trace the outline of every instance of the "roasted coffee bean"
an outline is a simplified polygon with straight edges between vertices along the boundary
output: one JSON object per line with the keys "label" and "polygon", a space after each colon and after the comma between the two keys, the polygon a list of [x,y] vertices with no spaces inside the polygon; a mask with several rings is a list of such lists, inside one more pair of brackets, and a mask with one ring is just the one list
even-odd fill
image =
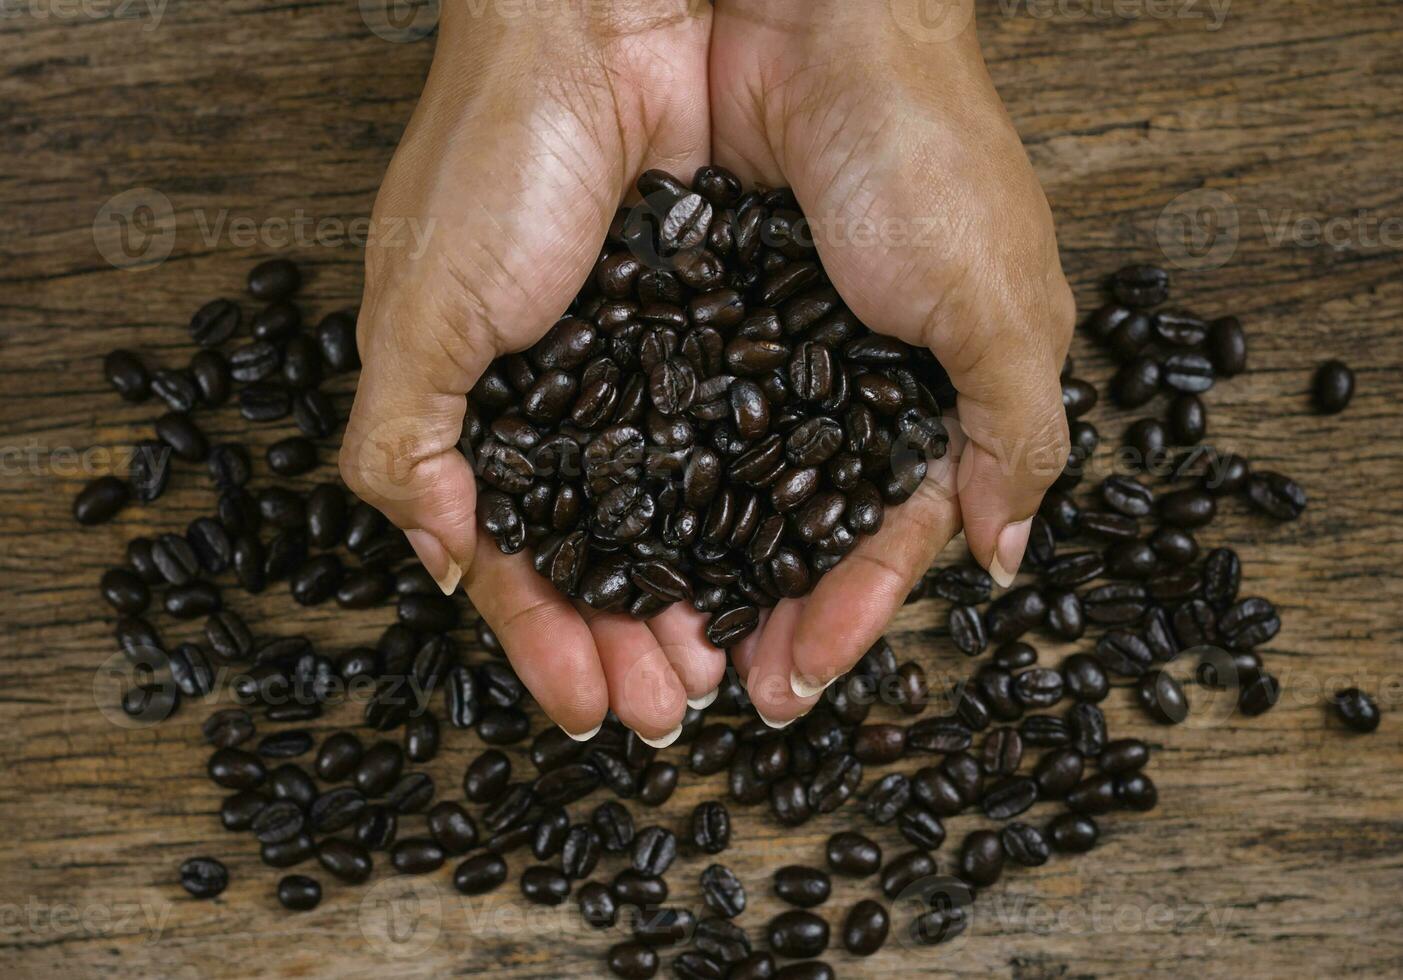
{"label": "roasted coffee bean", "polygon": [[172,412],[187,413],[193,410],[199,402],[200,392],[192,374],[186,370],[168,369],[158,369],[152,374],[151,391],[166,404]]}
{"label": "roasted coffee bean", "polygon": [[1336,716],[1350,728],[1357,732],[1368,733],[1375,731],[1378,727],[1381,719],[1378,705],[1371,696],[1357,688],[1348,688],[1334,692],[1331,701]]}
{"label": "roasted coffee bean", "polygon": [[269,301],[285,299],[296,291],[301,284],[301,273],[295,263],[286,259],[270,259],[253,266],[248,275],[247,286],[251,295],[260,300]]}
{"label": "roasted coffee bean", "polygon": [[[581,916],[587,924],[596,929],[610,928],[617,923],[618,907],[612,893],[608,887],[598,882],[588,882],[580,887],[577,896]],[[666,913],[661,910],[640,915],[638,922],[650,921],[661,917]],[[636,921],[635,926],[635,938],[643,942],[649,941],[643,936],[638,935]]]}
{"label": "roasted coffee bean", "polygon": [[1265,471],[1252,474],[1246,481],[1246,494],[1253,507],[1260,512],[1279,520],[1295,520],[1303,513],[1307,505],[1306,491],[1294,481],[1278,473]]}
{"label": "roasted coffee bean", "polygon": [[194,857],[186,860],[180,865],[179,876],[182,887],[193,897],[203,899],[216,897],[224,891],[228,885],[229,877],[226,867],[216,859],[207,857]]}
{"label": "roasted coffee bean", "polygon": [[235,708],[217,710],[207,718],[202,727],[202,733],[207,743],[221,749],[232,749],[252,738],[255,733],[255,726],[251,717],[245,710]]}
{"label": "roasted coffee bean", "polygon": [[1173,676],[1162,670],[1157,670],[1144,675],[1137,684],[1136,693],[1138,702],[1148,715],[1160,724],[1178,724],[1187,718],[1189,707],[1187,697],[1181,685]]}
{"label": "roasted coffee bean", "polygon": [[997,782],[985,792],[981,802],[985,815],[996,820],[1006,820],[1018,815],[1028,809],[1038,799],[1038,786],[1033,778],[1021,776],[1013,776]]}
{"label": "roasted coffee bean", "polygon": [[658,876],[643,874],[631,868],[623,868],[613,879],[611,886],[615,899],[621,904],[629,904],[644,908],[654,907],[666,901],[669,889],[664,879]]}
{"label": "roasted coffee bean", "polygon": [[270,867],[279,868],[291,867],[316,856],[317,844],[309,834],[304,833],[284,842],[260,845],[260,859]]}
{"label": "roasted coffee bean", "polygon": [[1274,606],[1266,599],[1253,597],[1238,601],[1223,611],[1217,622],[1219,639],[1231,650],[1250,650],[1272,639],[1280,629],[1281,623]]}
{"label": "roasted coffee bean", "polygon": [[952,639],[959,650],[967,656],[975,656],[984,651],[988,643],[983,618],[979,610],[972,606],[952,606],[949,615],[948,626]]}
{"label": "roasted coffee bean", "polygon": [[700,884],[703,900],[712,911],[725,918],[734,918],[744,911],[747,903],[745,890],[740,880],[730,869],[718,864],[712,864],[701,873]]}
{"label": "roasted coffee bean", "polygon": [[1047,616],[1047,605],[1040,591],[1030,585],[1010,590],[990,604],[985,614],[986,630],[990,641],[999,644],[1018,638],[1025,632],[1041,624]]}
{"label": "roasted coffee bean", "polygon": [[1064,797],[1080,780],[1084,767],[1084,755],[1076,749],[1069,746],[1050,751],[1041,757],[1034,769],[1033,776],[1038,788],[1038,793],[1041,797],[1056,799]]}
{"label": "roasted coffee bean", "polygon": [[1275,676],[1265,672],[1249,675],[1243,679],[1243,684],[1238,696],[1239,707],[1247,717],[1256,717],[1271,709],[1279,701],[1281,686]]}
{"label": "roasted coffee bean", "polygon": [[110,352],[105,356],[103,364],[105,378],[125,401],[136,403],[144,401],[151,395],[151,378],[145,366],[138,356],[130,351],[118,349]]}
{"label": "roasted coffee bean", "polygon": [[677,845],[675,835],[664,827],[652,826],[639,831],[634,838],[631,851],[631,864],[638,872],[659,876],[664,875],[677,856]]}
{"label": "roasted coffee bean", "polygon": [[257,816],[271,802],[263,794],[251,791],[240,791],[225,798],[221,804],[220,813],[221,824],[227,831],[239,831],[248,830]]}
{"label": "roasted coffee bean", "polygon": [[278,732],[267,735],[259,742],[258,753],[266,758],[292,758],[310,751],[314,744],[314,740],[309,732],[295,730]]}
{"label": "roasted coffee bean", "polygon": [[1095,845],[1099,836],[1099,829],[1092,817],[1076,813],[1064,813],[1053,819],[1048,827],[1047,836],[1053,848],[1066,853],[1084,853],[1091,850]]}
{"label": "roasted coffee bean", "polygon": [[961,878],[978,887],[993,884],[1001,876],[1005,855],[998,835],[991,831],[981,830],[970,833],[963,841],[959,856],[959,873]]}
{"label": "roasted coffee bean", "polygon": [[1084,756],[1093,757],[1100,754],[1107,741],[1107,729],[1104,714],[1096,705],[1084,702],[1073,706],[1067,713],[1067,718],[1073,730],[1073,744]]}
{"label": "roasted coffee bean", "polygon": [[1109,742],[1097,760],[1099,768],[1104,772],[1114,775],[1120,775],[1140,769],[1149,761],[1149,747],[1141,740],[1133,738],[1126,738]]}
{"label": "roasted coffee bean", "polygon": [[[134,447],[128,477],[131,491],[142,503],[152,503],[161,497],[169,483],[172,465],[171,460],[174,453],[170,446],[161,441],[143,440]],[[93,487],[106,486],[96,481],[85,490],[85,494],[93,492]],[[122,495],[121,503],[126,503],[126,496]],[[75,502],[75,517],[77,512]]]}
{"label": "roasted coffee bean", "polygon": [[1017,771],[1023,752],[1022,740],[1017,731],[1011,728],[1001,727],[993,730],[986,736],[981,749],[980,758],[981,764],[985,772],[992,776],[1008,776]]}
{"label": "roasted coffee bean", "polygon": [[1315,407],[1322,414],[1337,414],[1347,407],[1353,396],[1355,381],[1353,371],[1339,360],[1329,360],[1321,364],[1315,372],[1312,391]]}
{"label": "roasted coffee bean", "polygon": [[883,894],[889,899],[896,899],[911,885],[923,879],[935,875],[937,870],[935,860],[923,850],[914,850],[903,853],[892,859],[881,870],[880,882]]}
{"label": "roasted coffee bean", "polygon": [[320,884],[313,878],[302,875],[287,875],[280,880],[277,887],[277,895],[280,905],[292,911],[308,911],[317,907],[321,901],[322,891]]}
{"label": "roasted coffee bean", "polygon": [[[1125,361],[1112,380],[1110,389],[1113,400],[1122,408],[1133,409],[1141,407],[1154,398],[1164,380],[1164,373],[1159,362],[1149,357],[1139,356]],[[1188,390],[1204,390],[1200,389],[1183,389]]]}
{"label": "roasted coffee bean", "polygon": [[610,947],[606,955],[606,964],[613,974],[626,980],[648,980],[656,975],[659,967],[659,958],[657,952],[650,946],[637,942],[622,942]]}
{"label": "roasted coffee bean", "polygon": [[1130,582],[1116,582],[1094,588],[1083,596],[1083,610],[1088,621],[1103,625],[1122,625],[1134,623],[1143,616],[1149,604],[1149,597],[1145,586]]}
{"label": "roasted coffee bean", "polygon": [[876,872],[881,865],[882,853],[878,845],[863,835],[852,832],[840,832],[829,838],[826,847],[826,856],[829,868],[838,873],[856,877],[864,877]]}
{"label": "roasted coffee bean", "polygon": [[83,525],[94,525],[106,522],[116,515],[127,502],[130,496],[128,484],[112,476],[104,476],[89,482],[75,498],[73,506],[73,514],[76,521]]}
{"label": "roasted coffee bean", "polygon": [[329,838],[320,842],[317,851],[317,857],[322,866],[329,873],[347,883],[356,884],[362,883],[368,879],[374,866],[369,852],[358,843],[338,838]]}
{"label": "roasted coffee bean", "polygon": [[767,924],[767,938],[769,946],[777,955],[794,958],[807,958],[820,955],[827,947],[829,938],[829,928],[825,920],[814,914],[803,910],[789,910],[778,914]]}
{"label": "roasted coffee bean", "polygon": [[1175,639],[1180,647],[1187,649],[1212,643],[1216,638],[1216,615],[1213,609],[1205,600],[1193,599],[1177,607],[1172,616],[1172,628]]}
{"label": "roasted coffee bean", "polygon": [[263,783],[267,776],[267,771],[262,762],[253,754],[237,748],[221,747],[209,759],[207,770],[210,779],[219,785],[230,789],[243,790],[255,789]]}
{"label": "roasted coffee bean", "polygon": [[1019,822],[1014,822],[1009,824],[1000,831],[999,838],[1003,851],[1009,859],[1020,865],[1027,867],[1035,867],[1043,865],[1049,860],[1051,853],[1051,846],[1043,832],[1035,827]]}
{"label": "roasted coffee bean", "polygon": [[462,894],[471,896],[485,894],[494,890],[506,880],[508,869],[506,862],[499,854],[488,852],[467,859],[456,868],[453,877],[453,884],[456,890]]}
{"label": "roasted coffee bean", "polygon": [[1071,740],[1071,728],[1064,719],[1050,715],[1032,715],[1023,719],[1019,726],[1019,734],[1025,745],[1035,747],[1061,747],[1069,744]]}
{"label": "roasted coffee bean", "polygon": [[719,854],[729,845],[730,835],[730,825],[729,814],[724,805],[713,800],[699,804],[694,810],[691,817],[689,842],[697,849],[708,854]]}
{"label": "roasted coffee bean", "polygon": [[301,834],[306,823],[306,816],[301,806],[289,800],[278,800],[261,809],[258,814],[251,822],[250,827],[256,839],[265,844],[283,843]]}
{"label": "roasted coffee bean", "polygon": [[193,355],[188,368],[198,389],[201,404],[212,407],[226,403],[232,393],[232,377],[228,363],[224,356],[214,350],[202,350]]}
{"label": "roasted coffee bean", "polygon": [[[1104,699],[1109,691],[1109,681],[1099,659],[1086,654],[1074,654],[1065,659],[1061,667],[1064,686],[1069,696],[1079,701],[1098,702]],[[1123,666],[1133,672],[1138,664],[1141,672],[1144,668],[1138,657],[1140,651],[1134,650],[1127,655],[1123,648],[1118,648],[1109,655],[1118,666]]]}

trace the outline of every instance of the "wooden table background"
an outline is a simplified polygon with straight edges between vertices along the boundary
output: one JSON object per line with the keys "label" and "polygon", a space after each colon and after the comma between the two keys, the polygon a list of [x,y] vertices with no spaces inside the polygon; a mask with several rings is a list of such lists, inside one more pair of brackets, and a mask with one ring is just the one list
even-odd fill
{"label": "wooden table background", "polygon": [[[1403,502],[1403,7],[1396,2],[1232,2],[1219,26],[1203,0],[1112,6],[1108,0],[981,3],[981,27],[993,72],[1054,203],[1066,267],[1084,311],[1096,304],[1098,278],[1128,260],[1179,261],[1179,302],[1209,314],[1240,313],[1250,330],[1253,372],[1209,394],[1211,438],[1297,476],[1311,491],[1303,520],[1279,526],[1234,508],[1204,539],[1237,542],[1246,564],[1246,591],[1276,598],[1286,623],[1268,658],[1284,682],[1282,705],[1268,715],[1154,728],[1117,692],[1108,709],[1115,729],[1151,739],[1162,804],[1152,814],[1107,817],[1103,844],[1091,856],[1012,873],[979,904],[970,935],[936,950],[888,949],[865,963],[830,951],[840,975],[1173,976],[1396,974],[1403,972],[1403,786],[1397,714],[1373,737],[1349,736],[1327,718],[1320,693],[1353,681],[1378,693],[1387,710],[1402,701]],[[95,705],[94,677],[115,648],[95,583],[132,534],[178,526],[212,505],[202,475],[180,466],[160,515],[131,507],[112,525],[79,532],[69,516],[72,494],[107,461],[76,454],[146,436],[154,407],[121,405],[101,380],[101,354],[122,345],[176,367],[190,355],[182,324],[204,298],[239,292],[248,265],[274,248],[200,230],[226,218],[352,220],[365,215],[429,63],[433,40],[392,44],[373,33],[351,0],[171,2],[157,23],[144,1],[120,7],[30,0],[0,6],[0,462],[0,622],[0,971],[7,975],[348,976],[597,975],[608,938],[580,926],[572,900],[554,914],[533,914],[511,883],[490,900],[463,901],[439,873],[406,899],[401,878],[368,893],[329,883],[323,906],[309,915],[282,913],[250,839],[221,832],[215,812],[221,793],[204,779],[196,709],[152,730],[118,728]],[[751,883],[751,934],[777,909],[765,883],[773,866],[817,859],[838,815],[783,832],[756,809],[737,811],[736,843],[724,858]],[[106,200],[139,187],[143,202],[169,200],[174,237],[166,263],[141,273],[113,268],[92,228]],[[305,633],[332,651],[376,635],[387,613],[301,612],[277,589],[265,630]],[[361,254],[351,244],[292,247],[311,274],[305,297],[316,314],[357,301]],[[943,636],[944,605],[933,599],[905,608],[892,629],[897,651],[937,669],[963,670]],[[1306,405],[1312,366],[1336,354],[1357,368],[1360,392],[1346,415],[1320,419]],[[234,880],[220,901],[193,902],[174,883],[176,865],[197,852],[220,856]],[[477,739],[454,732],[431,770],[451,798]],[[682,789],[660,819],[677,828],[691,804],[719,789],[716,776]],[[824,910],[836,929],[847,906],[873,886],[842,882]],[[1211,237],[1189,252],[1175,245],[1181,217],[1204,219]],[[695,858],[672,873],[675,901],[695,904]],[[1075,352],[1084,375],[1103,380],[1108,364],[1079,337]],[[1112,443],[1125,422],[1100,407],[1092,416]],[[1310,223],[1330,221],[1339,248],[1313,244]],[[228,410],[208,422],[216,436],[238,430]],[[952,839],[976,824],[957,818]]]}

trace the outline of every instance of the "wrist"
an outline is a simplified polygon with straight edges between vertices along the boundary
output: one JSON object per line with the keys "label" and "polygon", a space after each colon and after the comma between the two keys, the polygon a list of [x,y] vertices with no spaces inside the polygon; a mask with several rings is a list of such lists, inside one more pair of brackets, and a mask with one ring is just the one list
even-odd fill
{"label": "wrist", "polygon": [[978,52],[974,0],[715,0],[718,20],[748,22],[753,29],[774,32],[814,53],[844,51],[848,58],[888,56],[902,57],[895,52],[907,52],[916,57],[932,57],[932,47],[938,46],[956,54],[962,50]]}
{"label": "wrist", "polygon": [[577,50],[599,50],[620,39],[675,27],[710,10],[710,0],[486,0],[476,3],[444,2],[439,27],[439,46],[508,47],[558,55]]}

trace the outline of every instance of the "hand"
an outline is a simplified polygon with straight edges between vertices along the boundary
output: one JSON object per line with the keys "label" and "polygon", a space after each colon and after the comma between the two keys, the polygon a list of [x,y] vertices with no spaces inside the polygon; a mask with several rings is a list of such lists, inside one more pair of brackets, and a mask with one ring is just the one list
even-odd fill
{"label": "hand", "polygon": [[676,737],[687,702],[716,690],[725,656],[705,642],[702,617],[688,608],[673,608],[646,624],[576,608],[533,570],[526,553],[506,557],[476,528],[474,475],[458,448],[468,392],[494,356],[527,348],[549,330],[593,268],[615,210],[642,170],[655,167],[689,175],[710,157],[706,70],[710,10],[696,17],[687,2],[550,6],[550,15],[517,10],[509,17],[490,5],[477,15],[465,4],[444,4],[436,55],[424,92],[378,194],[372,221],[379,228],[411,220],[428,236],[424,252],[386,245],[367,248],[365,289],[357,333],[363,368],[339,463],[347,485],[404,530],[419,558],[447,594],[463,583],[472,602],[498,635],[518,675],[552,719],[577,738],[594,733],[610,707],[633,730],[657,743]]}
{"label": "hand", "polygon": [[839,294],[869,328],[933,350],[959,390],[950,454],[932,467],[922,487],[802,599],[782,601],[733,657],[757,708],[770,724],[784,723],[809,709],[822,687],[846,671],[877,638],[935,556],[963,526],[970,551],[1000,585],[1008,586],[1021,563],[1031,520],[1046,489],[1065,464],[1068,438],[1058,379],[1073,327],[1074,303],[1060,266],[1050,211],[1018,138],[987,75],[974,34],[972,11],[953,0],[945,22],[927,30],[903,15],[920,0],[857,4],[847,0],[716,0],[711,57],[712,138],[716,161],[750,182],[792,187],[811,225],[821,261]]}

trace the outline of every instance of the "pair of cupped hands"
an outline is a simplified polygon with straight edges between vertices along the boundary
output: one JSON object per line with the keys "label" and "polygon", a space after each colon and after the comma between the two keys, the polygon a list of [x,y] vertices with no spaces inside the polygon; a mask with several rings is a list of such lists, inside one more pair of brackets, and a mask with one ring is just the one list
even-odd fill
{"label": "pair of cupped hands", "polygon": [[934,351],[958,390],[948,455],[933,464],[918,491],[802,598],[782,600],[729,655],[760,716],[777,728],[800,716],[871,646],[938,553],[962,528],[972,556],[1006,587],[1022,562],[1032,515],[1067,458],[1067,432],[1058,379],[1075,318],[1046,200],[983,64],[971,17],[959,32],[913,32],[899,9],[918,0],[618,0],[608,3],[443,5],[436,52],[422,97],[379,190],[371,227],[413,226],[423,234],[370,242],[357,338],[364,366],[339,461],[345,483],[399,527],[446,594],[462,584],[540,706],[572,738],[590,738],[612,708],[621,722],[656,747],[676,739],[687,707],[708,705],[724,675],[728,655],[706,641],[704,615],[679,602],[645,622],[575,604],[534,571],[527,553],[506,556],[476,527],[474,474],[458,448],[468,392],[494,357],[528,348],[553,325],[591,272],[614,214],[641,172],[655,167],[687,179],[701,165],[716,162],[750,185],[790,186],[808,217],[823,266],[842,299],[870,329]]}

